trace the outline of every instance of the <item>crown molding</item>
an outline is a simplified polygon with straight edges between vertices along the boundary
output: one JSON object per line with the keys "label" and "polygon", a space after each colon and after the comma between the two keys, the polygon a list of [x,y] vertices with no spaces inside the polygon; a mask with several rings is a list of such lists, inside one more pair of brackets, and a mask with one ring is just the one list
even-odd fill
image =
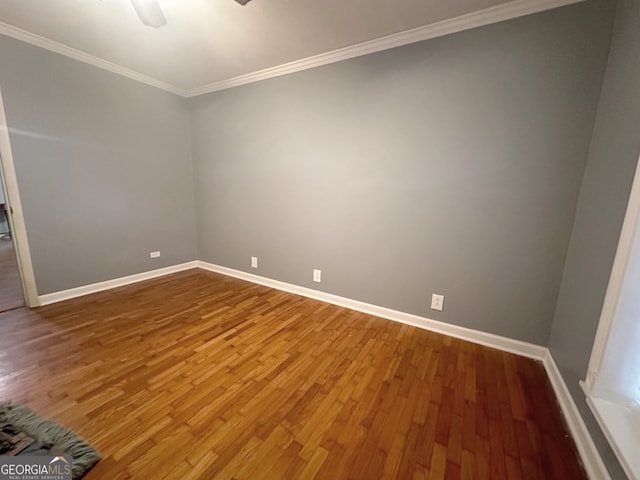
{"label": "crown molding", "polygon": [[0,21],[0,33],[10,37],[45,49],[122,76],[181,96],[186,96],[186,91],[180,88],[149,76],[81,51],[63,44],[29,32]]}
{"label": "crown molding", "polygon": [[305,70],[401,46],[503,21],[560,7],[581,2],[585,0],[516,0],[511,2],[424,26],[419,27],[310,57],[243,75],[187,90],[185,96],[192,97],[247,84]]}
{"label": "crown molding", "polygon": [[0,33],[25,42],[60,54],[105,70],[184,97],[193,97],[313,68],[405,45],[499,22],[580,2],[585,0],[515,0],[507,3],[424,26],[389,35],[372,40],[254,72],[189,89],[184,89],[57,42],[4,23],[0,21]]}

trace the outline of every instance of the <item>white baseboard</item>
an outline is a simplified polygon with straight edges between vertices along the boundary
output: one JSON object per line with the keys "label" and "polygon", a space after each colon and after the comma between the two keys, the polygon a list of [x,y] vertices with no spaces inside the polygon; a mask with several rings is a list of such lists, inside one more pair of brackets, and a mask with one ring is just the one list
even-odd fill
{"label": "white baseboard", "polygon": [[547,349],[546,353],[543,359],[544,366],[564,415],[588,476],[592,480],[610,480],[610,476],[598,451],[579,411],[556,364],[550,351]]}
{"label": "white baseboard", "polygon": [[42,306],[98,292],[166,275],[198,267],[197,262],[193,261],[185,263],[167,267],[119,278],[52,293],[38,296],[40,305]]}
{"label": "white baseboard", "polygon": [[570,430],[589,478],[593,480],[610,480],[610,476],[604,464],[575,403],[548,348],[533,344],[493,334],[458,326],[395,310],[275,280],[249,273],[201,261],[194,261],[186,263],[76,288],[39,296],[40,304],[45,305],[177,272],[193,268],[199,268],[332,304],[431,331],[534,359],[542,361]]}
{"label": "white baseboard", "polygon": [[450,324],[403,312],[311,289],[263,277],[253,274],[205,262],[199,261],[196,263],[200,268],[273,288],[311,298],[354,310],[435,332],[531,358],[542,360],[547,350],[545,347],[497,335]]}

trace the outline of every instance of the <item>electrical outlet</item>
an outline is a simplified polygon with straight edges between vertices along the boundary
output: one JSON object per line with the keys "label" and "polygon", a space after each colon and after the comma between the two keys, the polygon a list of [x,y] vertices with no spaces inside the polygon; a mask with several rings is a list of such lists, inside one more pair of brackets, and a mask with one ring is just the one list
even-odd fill
{"label": "electrical outlet", "polygon": [[441,311],[443,310],[444,299],[444,295],[440,295],[436,293],[432,294],[431,305],[431,309]]}
{"label": "electrical outlet", "polygon": [[161,256],[161,252],[159,251],[153,251],[155,252],[150,252],[150,258],[157,258]]}
{"label": "electrical outlet", "polygon": [[251,267],[255,269],[259,268],[258,267],[258,258],[254,256],[252,256],[251,259]]}
{"label": "electrical outlet", "polygon": [[321,270],[315,269],[313,271],[313,281],[317,283],[320,283],[321,281]]}

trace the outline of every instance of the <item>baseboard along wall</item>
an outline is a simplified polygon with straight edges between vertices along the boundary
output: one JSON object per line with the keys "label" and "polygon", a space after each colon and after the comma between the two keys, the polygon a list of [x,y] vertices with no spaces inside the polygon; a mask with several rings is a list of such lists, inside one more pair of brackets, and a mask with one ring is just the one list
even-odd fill
{"label": "baseboard along wall", "polygon": [[39,296],[39,306],[43,306],[90,294],[99,292],[139,282],[198,267],[196,260],[195,261],[185,263],[149,271],[114,279],[65,290]]}
{"label": "baseboard along wall", "polygon": [[542,346],[481,331],[453,325],[427,318],[311,289],[202,261],[193,261],[177,265],[39,296],[39,302],[42,306],[178,272],[194,268],[198,268],[314,299],[419,328],[541,361],[546,371],[572,435],[589,479],[594,480],[610,480],[610,476],[549,349]]}

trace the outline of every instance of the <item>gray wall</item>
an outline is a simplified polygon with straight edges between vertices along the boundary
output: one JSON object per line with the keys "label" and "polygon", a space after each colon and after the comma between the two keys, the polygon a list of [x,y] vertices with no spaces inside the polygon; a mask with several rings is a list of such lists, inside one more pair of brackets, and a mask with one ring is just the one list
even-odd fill
{"label": "gray wall", "polygon": [[580,193],[576,217],[549,344],[552,353],[574,398],[588,423],[591,431],[608,460],[608,464],[617,478],[625,478],[619,468],[589,411],[578,383],[585,375],[613,262],[640,148],[640,96],[637,89],[640,84],[640,3],[634,0],[619,0],[611,46],[611,50],[586,169]]}
{"label": "gray wall", "polygon": [[[195,224],[189,114],[185,99],[0,35],[0,80],[10,132],[13,153],[39,293],[44,294],[196,259]],[[149,251],[160,250],[163,257],[150,260]]]}
{"label": "gray wall", "polygon": [[[611,54],[590,151],[589,143],[607,52],[612,11],[608,2],[589,2],[218,93],[192,100],[194,169],[192,173],[189,111],[185,100],[0,35],[0,77],[40,295],[199,258],[247,272],[251,254],[260,257],[258,274],[490,332],[546,345],[549,338],[552,352],[615,477],[624,477],[589,413],[576,381],[584,377],[640,146],[640,99],[635,89],[640,83],[640,6],[631,0],[620,0]],[[431,291],[446,294],[445,311],[439,314],[426,308]],[[561,286],[560,282],[580,187],[578,208]],[[311,283],[311,268],[323,269],[323,284]],[[193,190],[193,174],[197,199],[197,251]],[[161,259],[148,259],[150,250],[162,250]]]}
{"label": "gray wall", "polygon": [[[612,13],[608,2],[588,2],[192,99],[193,143],[199,250],[201,260],[459,325],[540,344],[547,344],[608,50]],[[447,296],[442,314],[427,307],[432,291]],[[323,283],[311,283],[312,268],[323,269]],[[251,255],[259,256],[259,271],[248,268]]]}

